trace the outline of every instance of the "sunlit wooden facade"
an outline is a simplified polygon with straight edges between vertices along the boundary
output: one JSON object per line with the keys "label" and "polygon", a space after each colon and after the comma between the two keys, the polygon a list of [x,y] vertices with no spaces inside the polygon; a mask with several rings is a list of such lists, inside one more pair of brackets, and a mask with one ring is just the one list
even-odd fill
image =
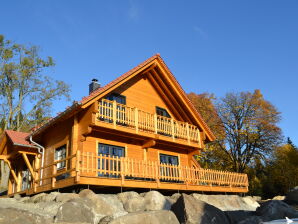
{"label": "sunlit wooden facade", "polygon": [[243,174],[212,170],[202,169],[194,158],[194,155],[199,155],[205,144],[215,139],[209,128],[195,109],[178,83],[159,55],[155,55],[107,85],[103,87],[91,86],[91,91],[89,96],[74,104],[62,113],[42,126],[27,134],[23,133],[5,132],[1,138],[0,147],[1,158],[9,165],[11,173],[9,180],[8,194],[22,193],[31,194],[62,188],[88,185],[95,187],[115,187],[194,191],[237,192],[248,192],[248,183],[247,176]]}

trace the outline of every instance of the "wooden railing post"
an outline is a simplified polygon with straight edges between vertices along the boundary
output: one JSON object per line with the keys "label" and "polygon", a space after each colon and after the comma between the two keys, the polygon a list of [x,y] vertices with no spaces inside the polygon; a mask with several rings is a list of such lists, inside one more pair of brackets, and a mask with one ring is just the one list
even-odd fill
{"label": "wooden railing post", "polygon": [[160,164],[157,162],[155,162],[156,172],[156,178],[157,186],[159,189],[160,185]]}
{"label": "wooden railing post", "polygon": [[175,134],[174,121],[172,117],[171,119],[171,128],[172,138],[174,142],[175,140]]}
{"label": "wooden railing post", "polygon": [[76,171],[75,182],[79,182],[80,176],[80,156],[81,158],[80,154],[81,155],[79,150],[77,150],[76,157],[76,169],[75,167]]}
{"label": "wooden railing post", "polygon": [[113,102],[113,120],[114,128],[116,128],[117,116],[117,104],[115,100]]}
{"label": "wooden railing post", "polygon": [[157,127],[158,129],[157,120],[157,115],[158,114],[154,113],[154,131],[156,135],[158,132]]}
{"label": "wooden railing post", "polygon": [[56,184],[56,180],[57,168],[57,163],[53,164],[52,179],[51,183],[52,183],[51,187],[52,185],[52,188],[54,188]]}
{"label": "wooden railing post", "polygon": [[188,144],[190,144],[190,134],[189,125],[187,122],[186,124],[187,136]]}
{"label": "wooden railing post", "polygon": [[138,117],[138,108],[135,108],[135,114],[134,112],[135,118],[135,125],[136,133],[138,133],[138,128],[139,124]]}
{"label": "wooden railing post", "polygon": [[124,173],[125,168],[124,167],[124,158],[126,157],[121,157],[120,160],[120,171],[121,181],[121,185],[125,184],[124,183],[125,176]]}
{"label": "wooden railing post", "polygon": [[197,129],[197,134],[199,147],[201,147],[201,140],[200,135],[200,131],[201,130]]}

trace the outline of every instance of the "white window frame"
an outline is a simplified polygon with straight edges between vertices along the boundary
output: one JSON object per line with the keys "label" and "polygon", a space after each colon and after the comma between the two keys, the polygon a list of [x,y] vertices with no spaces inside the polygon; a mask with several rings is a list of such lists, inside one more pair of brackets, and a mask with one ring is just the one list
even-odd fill
{"label": "white window frame", "polygon": [[[66,154],[67,144],[65,144],[55,149],[55,161],[57,161],[62,160],[66,158]],[[57,164],[56,166],[58,171],[59,170],[66,168],[66,161],[63,161],[58,163]]]}

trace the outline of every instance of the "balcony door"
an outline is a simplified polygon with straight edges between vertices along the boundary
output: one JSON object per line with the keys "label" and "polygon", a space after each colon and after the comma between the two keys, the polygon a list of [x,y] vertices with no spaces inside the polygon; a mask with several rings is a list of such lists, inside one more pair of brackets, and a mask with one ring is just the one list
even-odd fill
{"label": "balcony door", "polygon": [[119,177],[119,174],[121,169],[121,165],[119,159],[120,157],[124,157],[125,155],[125,148],[123,147],[99,143],[98,146],[98,156],[102,156],[98,158],[98,170],[99,168],[98,174],[99,176],[114,177]]}
{"label": "balcony door", "polygon": [[178,165],[179,167],[179,161],[178,156],[174,156],[165,154],[160,154],[160,165],[161,163],[160,171],[161,177],[162,175],[161,181],[166,182],[178,182],[179,174],[179,170]]}
{"label": "balcony door", "polygon": [[125,114],[126,97],[122,95],[115,93],[113,93],[109,95],[104,99],[106,99],[110,102],[105,101],[99,102],[101,103],[103,108],[105,108],[106,109],[101,109],[100,113],[101,115],[101,120],[103,120],[106,122],[112,123],[113,121],[113,103],[111,102],[115,101],[117,103],[116,110],[116,114],[117,124],[124,125],[125,125],[126,113]]}

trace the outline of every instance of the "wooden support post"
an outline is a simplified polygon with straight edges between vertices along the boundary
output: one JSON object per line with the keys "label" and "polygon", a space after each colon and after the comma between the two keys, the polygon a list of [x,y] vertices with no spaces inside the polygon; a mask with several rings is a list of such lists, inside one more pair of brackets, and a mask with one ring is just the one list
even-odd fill
{"label": "wooden support post", "polygon": [[158,129],[157,120],[157,115],[158,114],[154,113],[154,130],[156,135],[158,132],[157,127]]}
{"label": "wooden support post", "polygon": [[10,161],[6,160],[4,160],[7,164],[14,179],[16,185],[17,183],[18,185],[18,180],[17,176],[15,172],[12,168]]}
{"label": "wooden support post", "polygon": [[134,110],[135,114],[134,112],[135,118],[135,123],[136,133],[138,133],[139,126],[138,128],[139,124],[138,117],[138,108],[134,108]]}
{"label": "wooden support post", "polygon": [[32,167],[26,154],[24,153],[22,153],[22,156],[29,170],[34,181],[35,181],[36,177],[35,176],[35,172],[34,172]]}
{"label": "wooden support post", "polygon": [[51,180],[52,178],[51,185],[52,183],[51,187],[54,188],[56,184],[56,180],[57,168],[57,164],[53,164],[52,176]]}
{"label": "wooden support post", "polygon": [[81,155],[80,157],[80,152],[81,151],[77,150],[76,155],[76,168],[75,166],[76,172],[75,181],[76,183],[79,182],[80,178],[80,161]]}
{"label": "wooden support post", "polygon": [[117,104],[115,100],[113,102],[113,120],[114,128],[116,128],[117,122],[116,124],[117,120]]}
{"label": "wooden support post", "polygon": [[17,185],[16,192],[18,192],[22,190],[22,176],[20,170],[18,170],[17,173]]}

